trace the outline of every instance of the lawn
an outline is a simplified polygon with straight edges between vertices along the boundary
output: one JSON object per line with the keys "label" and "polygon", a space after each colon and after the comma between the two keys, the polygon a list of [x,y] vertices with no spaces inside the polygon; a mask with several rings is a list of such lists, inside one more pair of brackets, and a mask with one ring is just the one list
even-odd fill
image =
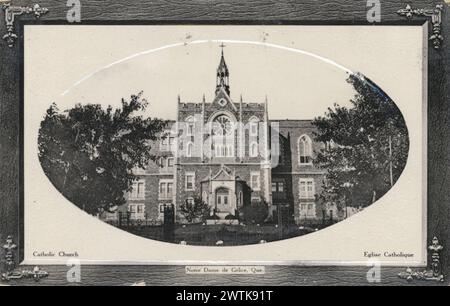
{"label": "lawn", "polygon": [[137,235],[152,239],[171,242],[179,244],[183,241],[188,245],[192,245],[215,246],[218,241],[222,241],[224,246],[244,245],[251,244],[257,244],[263,241],[270,242],[304,235],[315,231],[311,228],[304,228],[293,225],[284,226],[283,229],[272,224],[263,225],[259,226],[255,225],[212,225],[193,224],[189,225],[177,225],[173,231],[164,231],[163,226],[146,226],[129,228],[123,229]]}

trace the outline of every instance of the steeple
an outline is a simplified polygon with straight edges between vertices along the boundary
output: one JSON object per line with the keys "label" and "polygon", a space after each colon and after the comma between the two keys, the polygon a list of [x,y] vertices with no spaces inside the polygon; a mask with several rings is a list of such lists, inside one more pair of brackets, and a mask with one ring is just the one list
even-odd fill
{"label": "steeple", "polygon": [[220,90],[223,88],[226,92],[229,96],[230,95],[229,76],[229,71],[225,61],[223,48],[226,46],[222,43],[220,46],[222,49],[221,54],[221,58],[220,63],[217,70],[216,92],[216,96]]}

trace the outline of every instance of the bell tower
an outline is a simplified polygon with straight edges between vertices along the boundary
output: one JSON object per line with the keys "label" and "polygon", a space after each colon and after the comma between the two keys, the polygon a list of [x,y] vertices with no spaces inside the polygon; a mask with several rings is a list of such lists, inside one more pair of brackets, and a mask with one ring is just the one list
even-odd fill
{"label": "bell tower", "polygon": [[223,88],[228,95],[230,95],[229,76],[229,71],[225,61],[224,54],[224,49],[225,45],[223,43],[219,46],[222,48],[221,54],[221,58],[220,63],[217,70],[216,92],[216,96],[222,88]]}

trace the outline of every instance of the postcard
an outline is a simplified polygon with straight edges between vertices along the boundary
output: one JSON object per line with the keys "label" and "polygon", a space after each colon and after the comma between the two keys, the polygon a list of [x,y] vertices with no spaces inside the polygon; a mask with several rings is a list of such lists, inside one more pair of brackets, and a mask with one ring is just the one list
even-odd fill
{"label": "postcard", "polygon": [[63,264],[74,258],[84,264],[197,264],[364,265],[374,261],[387,266],[426,266],[427,166],[427,26],[417,26],[207,25],[36,25],[24,25],[24,258],[26,264]]}

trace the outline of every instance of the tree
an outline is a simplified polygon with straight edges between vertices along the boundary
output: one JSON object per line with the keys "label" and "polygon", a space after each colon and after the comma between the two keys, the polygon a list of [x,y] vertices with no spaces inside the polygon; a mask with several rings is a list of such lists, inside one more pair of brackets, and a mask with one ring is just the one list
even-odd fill
{"label": "tree", "polygon": [[196,197],[191,201],[186,201],[180,205],[180,211],[181,213],[189,223],[191,223],[195,221],[200,219],[200,220],[204,221],[209,217],[210,213],[210,208],[208,204],[203,201],[200,197]]}
{"label": "tree", "polygon": [[61,193],[73,203],[92,215],[125,203],[124,194],[131,190],[132,183],[136,178],[131,171],[136,168],[143,168],[152,160],[156,158],[151,152],[151,142],[157,140],[167,122],[159,119],[145,118],[137,113],[145,110],[148,105],[141,92],[137,95],[132,95],[130,101],[122,100],[121,108],[113,109],[110,105],[104,110],[100,104],[78,104],[73,108],[60,113],[56,104],[52,104],[48,110],[44,119],[41,123],[38,140],[39,158],[44,171],[50,180]]}
{"label": "tree", "polygon": [[329,108],[324,117],[318,117],[312,123],[317,129],[315,136],[316,141],[324,143],[324,148],[319,151],[315,159],[316,164],[327,171],[322,193],[318,197],[325,203],[337,203],[340,209],[347,206],[366,207],[384,195],[398,180],[406,165],[409,149],[409,138],[406,123],[400,111],[392,100],[378,87],[368,79],[358,73],[349,77],[348,82],[353,85],[357,95],[350,101],[353,107],[347,108],[335,104],[333,108]]}

